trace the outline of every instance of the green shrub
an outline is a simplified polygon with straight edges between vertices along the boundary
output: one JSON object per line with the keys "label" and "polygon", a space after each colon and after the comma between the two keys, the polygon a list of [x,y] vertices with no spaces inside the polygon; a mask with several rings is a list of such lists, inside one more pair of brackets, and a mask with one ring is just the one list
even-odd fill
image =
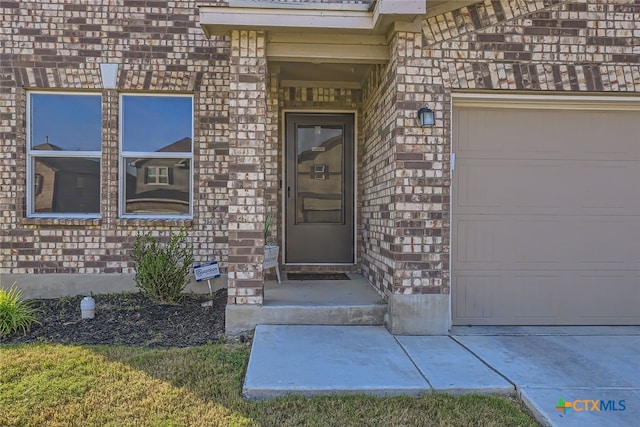
{"label": "green shrub", "polygon": [[141,293],[152,300],[161,303],[174,304],[179,302],[182,296],[182,292],[189,282],[188,276],[193,262],[193,245],[187,241],[185,229],[181,229],[179,233],[173,233],[168,243],[164,244],[148,234],[144,235],[138,234],[133,247],[132,255],[135,272],[134,280]]}
{"label": "green shrub", "polygon": [[21,300],[22,292],[16,288],[14,283],[8,291],[0,287],[0,336],[18,332],[20,329],[25,335],[33,323],[41,324],[35,317],[37,312],[28,301]]}
{"label": "green shrub", "polygon": [[264,242],[266,246],[268,243],[268,241],[271,236],[271,231],[273,219],[273,215],[271,210],[269,209],[268,209],[265,215],[264,236]]}

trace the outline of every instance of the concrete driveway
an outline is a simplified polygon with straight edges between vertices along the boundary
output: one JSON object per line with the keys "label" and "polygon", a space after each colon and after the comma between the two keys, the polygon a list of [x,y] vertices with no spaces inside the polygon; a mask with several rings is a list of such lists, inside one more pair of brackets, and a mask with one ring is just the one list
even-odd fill
{"label": "concrete driveway", "polygon": [[558,426],[640,426],[640,327],[559,327],[475,328],[455,328],[451,337],[498,372],[514,385],[525,403],[534,411],[537,418],[543,424]]}
{"label": "concrete driveway", "polygon": [[247,398],[261,399],[285,395],[290,393],[308,395],[343,393],[366,393],[378,395],[410,394],[415,395],[433,392],[501,394],[517,392],[543,425],[564,426],[640,426],[640,327],[503,327],[455,327],[450,336],[392,336],[384,327],[357,326],[260,325],[256,329],[243,391]]}

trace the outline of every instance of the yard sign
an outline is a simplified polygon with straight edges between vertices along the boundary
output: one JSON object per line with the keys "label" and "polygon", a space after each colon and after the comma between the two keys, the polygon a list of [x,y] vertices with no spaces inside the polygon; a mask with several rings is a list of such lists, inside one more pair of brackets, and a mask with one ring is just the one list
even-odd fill
{"label": "yard sign", "polygon": [[220,277],[220,273],[218,264],[217,260],[208,264],[194,266],[194,273],[197,283],[206,279],[208,284],[210,295],[212,295],[212,290],[211,286],[210,279]]}

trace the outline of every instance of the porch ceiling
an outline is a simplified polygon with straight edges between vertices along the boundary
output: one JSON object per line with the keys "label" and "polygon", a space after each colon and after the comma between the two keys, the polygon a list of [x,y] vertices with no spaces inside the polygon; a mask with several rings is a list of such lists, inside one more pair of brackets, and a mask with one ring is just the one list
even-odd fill
{"label": "porch ceiling", "polygon": [[285,62],[273,61],[269,63],[269,67],[275,67],[279,70],[280,84],[281,87],[304,87],[309,88],[313,87],[332,88],[359,89],[371,69],[371,65],[363,64],[325,63],[295,62]]}

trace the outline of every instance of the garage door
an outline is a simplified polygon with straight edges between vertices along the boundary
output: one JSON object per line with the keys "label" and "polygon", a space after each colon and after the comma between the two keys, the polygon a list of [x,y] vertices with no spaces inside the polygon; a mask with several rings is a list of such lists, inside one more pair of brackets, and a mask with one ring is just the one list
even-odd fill
{"label": "garage door", "polygon": [[517,103],[510,105],[495,102],[482,106],[477,102],[454,102],[453,127],[453,149],[456,154],[452,193],[452,298],[453,323],[459,325],[622,325],[640,324],[640,110],[638,104],[629,103],[623,107],[614,101],[605,106],[585,101],[566,105],[559,101],[549,101],[548,105]]}

